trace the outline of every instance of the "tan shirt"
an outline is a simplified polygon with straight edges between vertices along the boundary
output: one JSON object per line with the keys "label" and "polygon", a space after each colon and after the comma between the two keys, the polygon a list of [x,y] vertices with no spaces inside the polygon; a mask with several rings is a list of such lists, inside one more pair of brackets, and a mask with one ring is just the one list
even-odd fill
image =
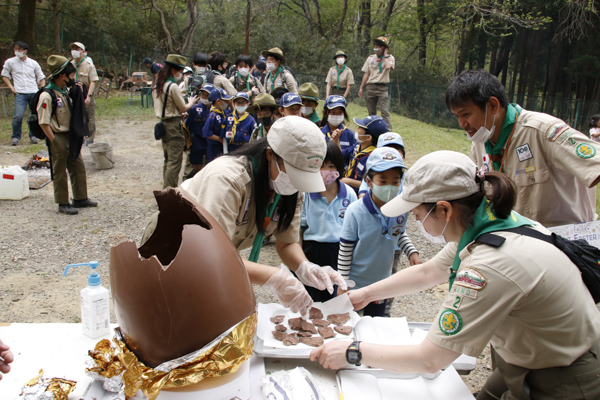
{"label": "tan shirt", "polygon": [[213,82],[213,85],[217,88],[223,88],[227,93],[231,95],[235,95],[237,92],[230,81],[224,76],[215,74]]}
{"label": "tan shirt", "polygon": [[[251,247],[258,231],[255,220],[255,203],[252,197],[252,171],[250,163],[246,157],[235,157],[224,156],[216,159],[210,163],[191,179],[187,180],[180,185],[180,189],[191,196],[215,218],[231,239],[236,248],[240,250]],[[266,234],[273,234],[277,239],[287,243],[295,243],[299,241],[300,222],[303,194],[299,193],[294,217],[290,226],[286,231],[279,233],[276,229],[279,221],[277,208],[276,208]]]}
{"label": "tan shirt", "polygon": [[389,83],[390,81],[389,74],[391,70],[395,68],[395,57],[388,54],[390,63],[390,69],[383,68],[384,60],[382,60],[382,72],[379,71],[379,63],[377,60],[378,56],[374,54],[367,58],[362,68],[362,72],[369,73],[369,77],[366,84],[377,83]]}
{"label": "tan shirt", "polygon": [[[514,129],[514,133],[507,152],[503,172],[517,184],[517,200],[514,210],[526,217],[535,220],[548,227],[584,222],[595,220],[596,188],[588,189],[600,174],[600,144],[594,141],[567,125],[561,120],[546,114],[523,110],[519,115]],[[470,154],[471,159],[480,167],[484,164],[485,146],[480,143],[473,143]]]}
{"label": "tan shirt", "polygon": [[[355,83],[353,73],[350,68],[346,67],[340,75],[339,84],[339,88],[345,88],[350,85],[354,85]],[[326,78],[326,83],[331,83],[332,88],[337,86],[337,78],[338,71],[337,73],[336,65],[330,69]]]}
{"label": "tan shirt", "polygon": [[287,88],[289,92],[298,93],[298,88],[295,80],[292,74],[288,71],[281,71],[272,83],[271,80],[272,73],[270,71],[265,78],[265,85],[264,85],[266,92],[270,94],[273,90],[279,87],[283,87]]}
{"label": "tan shirt", "polygon": [[161,118],[162,114],[163,104],[168,85],[172,83],[169,90],[165,112],[165,118],[181,117],[180,109],[186,106],[182,93],[177,83],[165,82],[163,87],[163,91],[159,97],[156,96],[156,90],[153,90],[152,94],[154,102],[155,113],[158,118]]}
{"label": "tan shirt", "polygon": [[84,84],[89,87],[91,82],[95,82],[99,81],[99,77],[98,77],[96,69],[93,63],[87,58],[77,67],[75,60],[71,60],[71,63],[76,67],[78,71],[76,74],[76,79]]}
{"label": "tan shirt", "polygon": [[53,132],[69,132],[71,113],[69,107],[70,98],[59,91],[53,89],[57,99],[57,109],[55,115],[51,117],[52,111],[52,100],[51,95],[45,92],[41,93],[39,99],[37,107],[38,119],[38,124],[48,124]]}
{"label": "tan shirt", "polygon": [[[589,349],[600,337],[600,315],[589,292],[583,282],[579,270],[564,253],[552,245],[537,239],[506,232],[496,232],[507,239],[498,249],[482,244],[471,244],[460,252],[461,261],[457,276],[428,335],[429,339],[439,346],[475,357],[479,356],[490,339],[497,353],[508,363],[532,369],[567,366]],[[434,258],[436,266],[448,271],[457,248],[456,243],[450,243]],[[452,312],[460,316],[462,326],[453,334],[445,334],[439,326],[444,323],[447,328],[453,326],[455,317]],[[539,231],[550,234],[545,228],[538,226]],[[471,285],[472,279],[478,280],[476,285]]]}
{"label": "tan shirt", "polygon": [[[248,78],[247,76],[250,89],[257,87],[260,93],[264,93],[265,89],[258,78],[252,77],[249,73]],[[245,80],[238,78],[239,85],[237,87],[235,86],[236,74],[235,74],[229,79],[234,88],[239,92],[247,92]]]}

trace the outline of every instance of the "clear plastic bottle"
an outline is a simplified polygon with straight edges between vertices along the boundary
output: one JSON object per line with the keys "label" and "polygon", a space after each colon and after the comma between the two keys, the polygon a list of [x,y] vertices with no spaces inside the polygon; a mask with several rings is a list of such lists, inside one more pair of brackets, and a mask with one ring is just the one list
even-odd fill
{"label": "clear plastic bottle", "polygon": [[87,266],[91,267],[93,271],[88,278],[88,286],[81,290],[81,299],[82,329],[84,334],[91,338],[96,338],[109,334],[110,330],[109,291],[101,285],[101,280],[99,274],[95,272],[98,265],[97,260],[86,263],[68,265],[62,275],[66,276],[69,268],[83,266]]}

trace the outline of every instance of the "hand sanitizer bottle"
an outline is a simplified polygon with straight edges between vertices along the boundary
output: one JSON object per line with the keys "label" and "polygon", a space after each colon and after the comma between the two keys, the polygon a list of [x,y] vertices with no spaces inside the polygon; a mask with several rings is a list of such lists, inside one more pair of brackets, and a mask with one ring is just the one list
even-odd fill
{"label": "hand sanitizer bottle", "polygon": [[72,267],[87,266],[91,267],[93,271],[88,278],[88,286],[81,290],[81,303],[82,325],[83,333],[92,339],[109,334],[110,330],[109,291],[101,285],[101,280],[99,274],[95,272],[98,265],[97,260],[86,263],[68,265],[62,275],[66,277],[68,269]]}

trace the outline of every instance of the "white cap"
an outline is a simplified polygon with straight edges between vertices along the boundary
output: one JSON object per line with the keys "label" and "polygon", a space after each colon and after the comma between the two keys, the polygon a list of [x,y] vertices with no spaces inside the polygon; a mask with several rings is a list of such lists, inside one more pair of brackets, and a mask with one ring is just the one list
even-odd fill
{"label": "white cap", "polygon": [[291,182],[298,191],[313,193],[325,191],[325,186],[320,173],[320,169],[326,155],[326,142],[324,136],[317,126],[309,120],[298,116],[288,116],[279,119],[272,125],[268,133],[267,140],[272,150],[283,159],[286,170]]}
{"label": "white cap", "polygon": [[74,42],[70,44],[70,47],[76,46],[80,48],[84,51],[85,51],[85,46],[80,42]]}
{"label": "white cap", "polygon": [[481,185],[476,182],[477,167],[469,157],[461,153],[450,151],[436,151],[422,157],[408,170],[401,194],[383,206],[381,210],[385,216],[393,217],[401,215],[424,203],[436,203],[440,201],[449,201],[467,197],[481,190]]}

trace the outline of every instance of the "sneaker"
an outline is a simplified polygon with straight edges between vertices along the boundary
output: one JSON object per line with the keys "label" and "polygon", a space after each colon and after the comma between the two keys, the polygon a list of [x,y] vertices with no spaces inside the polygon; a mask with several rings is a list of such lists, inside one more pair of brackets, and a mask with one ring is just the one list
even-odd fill
{"label": "sneaker", "polygon": [[78,214],[78,210],[73,207],[69,204],[59,204],[58,208],[58,212],[61,213],[63,213],[69,215],[73,215]]}
{"label": "sneaker", "polygon": [[88,198],[89,199],[79,200],[72,200],[72,204],[71,202],[72,207],[79,208],[97,207],[98,203],[93,201]]}
{"label": "sneaker", "polygon": [[39,139],[36,137],[31,137],[30,140],[32,144],[37,144],[39,143]]}
{"label": "sneaker", "polygon": [[17,146],[18,142],[19,144],[19,139],[15,138],[13,138],[11,142],[12,147],[13,146]]}

